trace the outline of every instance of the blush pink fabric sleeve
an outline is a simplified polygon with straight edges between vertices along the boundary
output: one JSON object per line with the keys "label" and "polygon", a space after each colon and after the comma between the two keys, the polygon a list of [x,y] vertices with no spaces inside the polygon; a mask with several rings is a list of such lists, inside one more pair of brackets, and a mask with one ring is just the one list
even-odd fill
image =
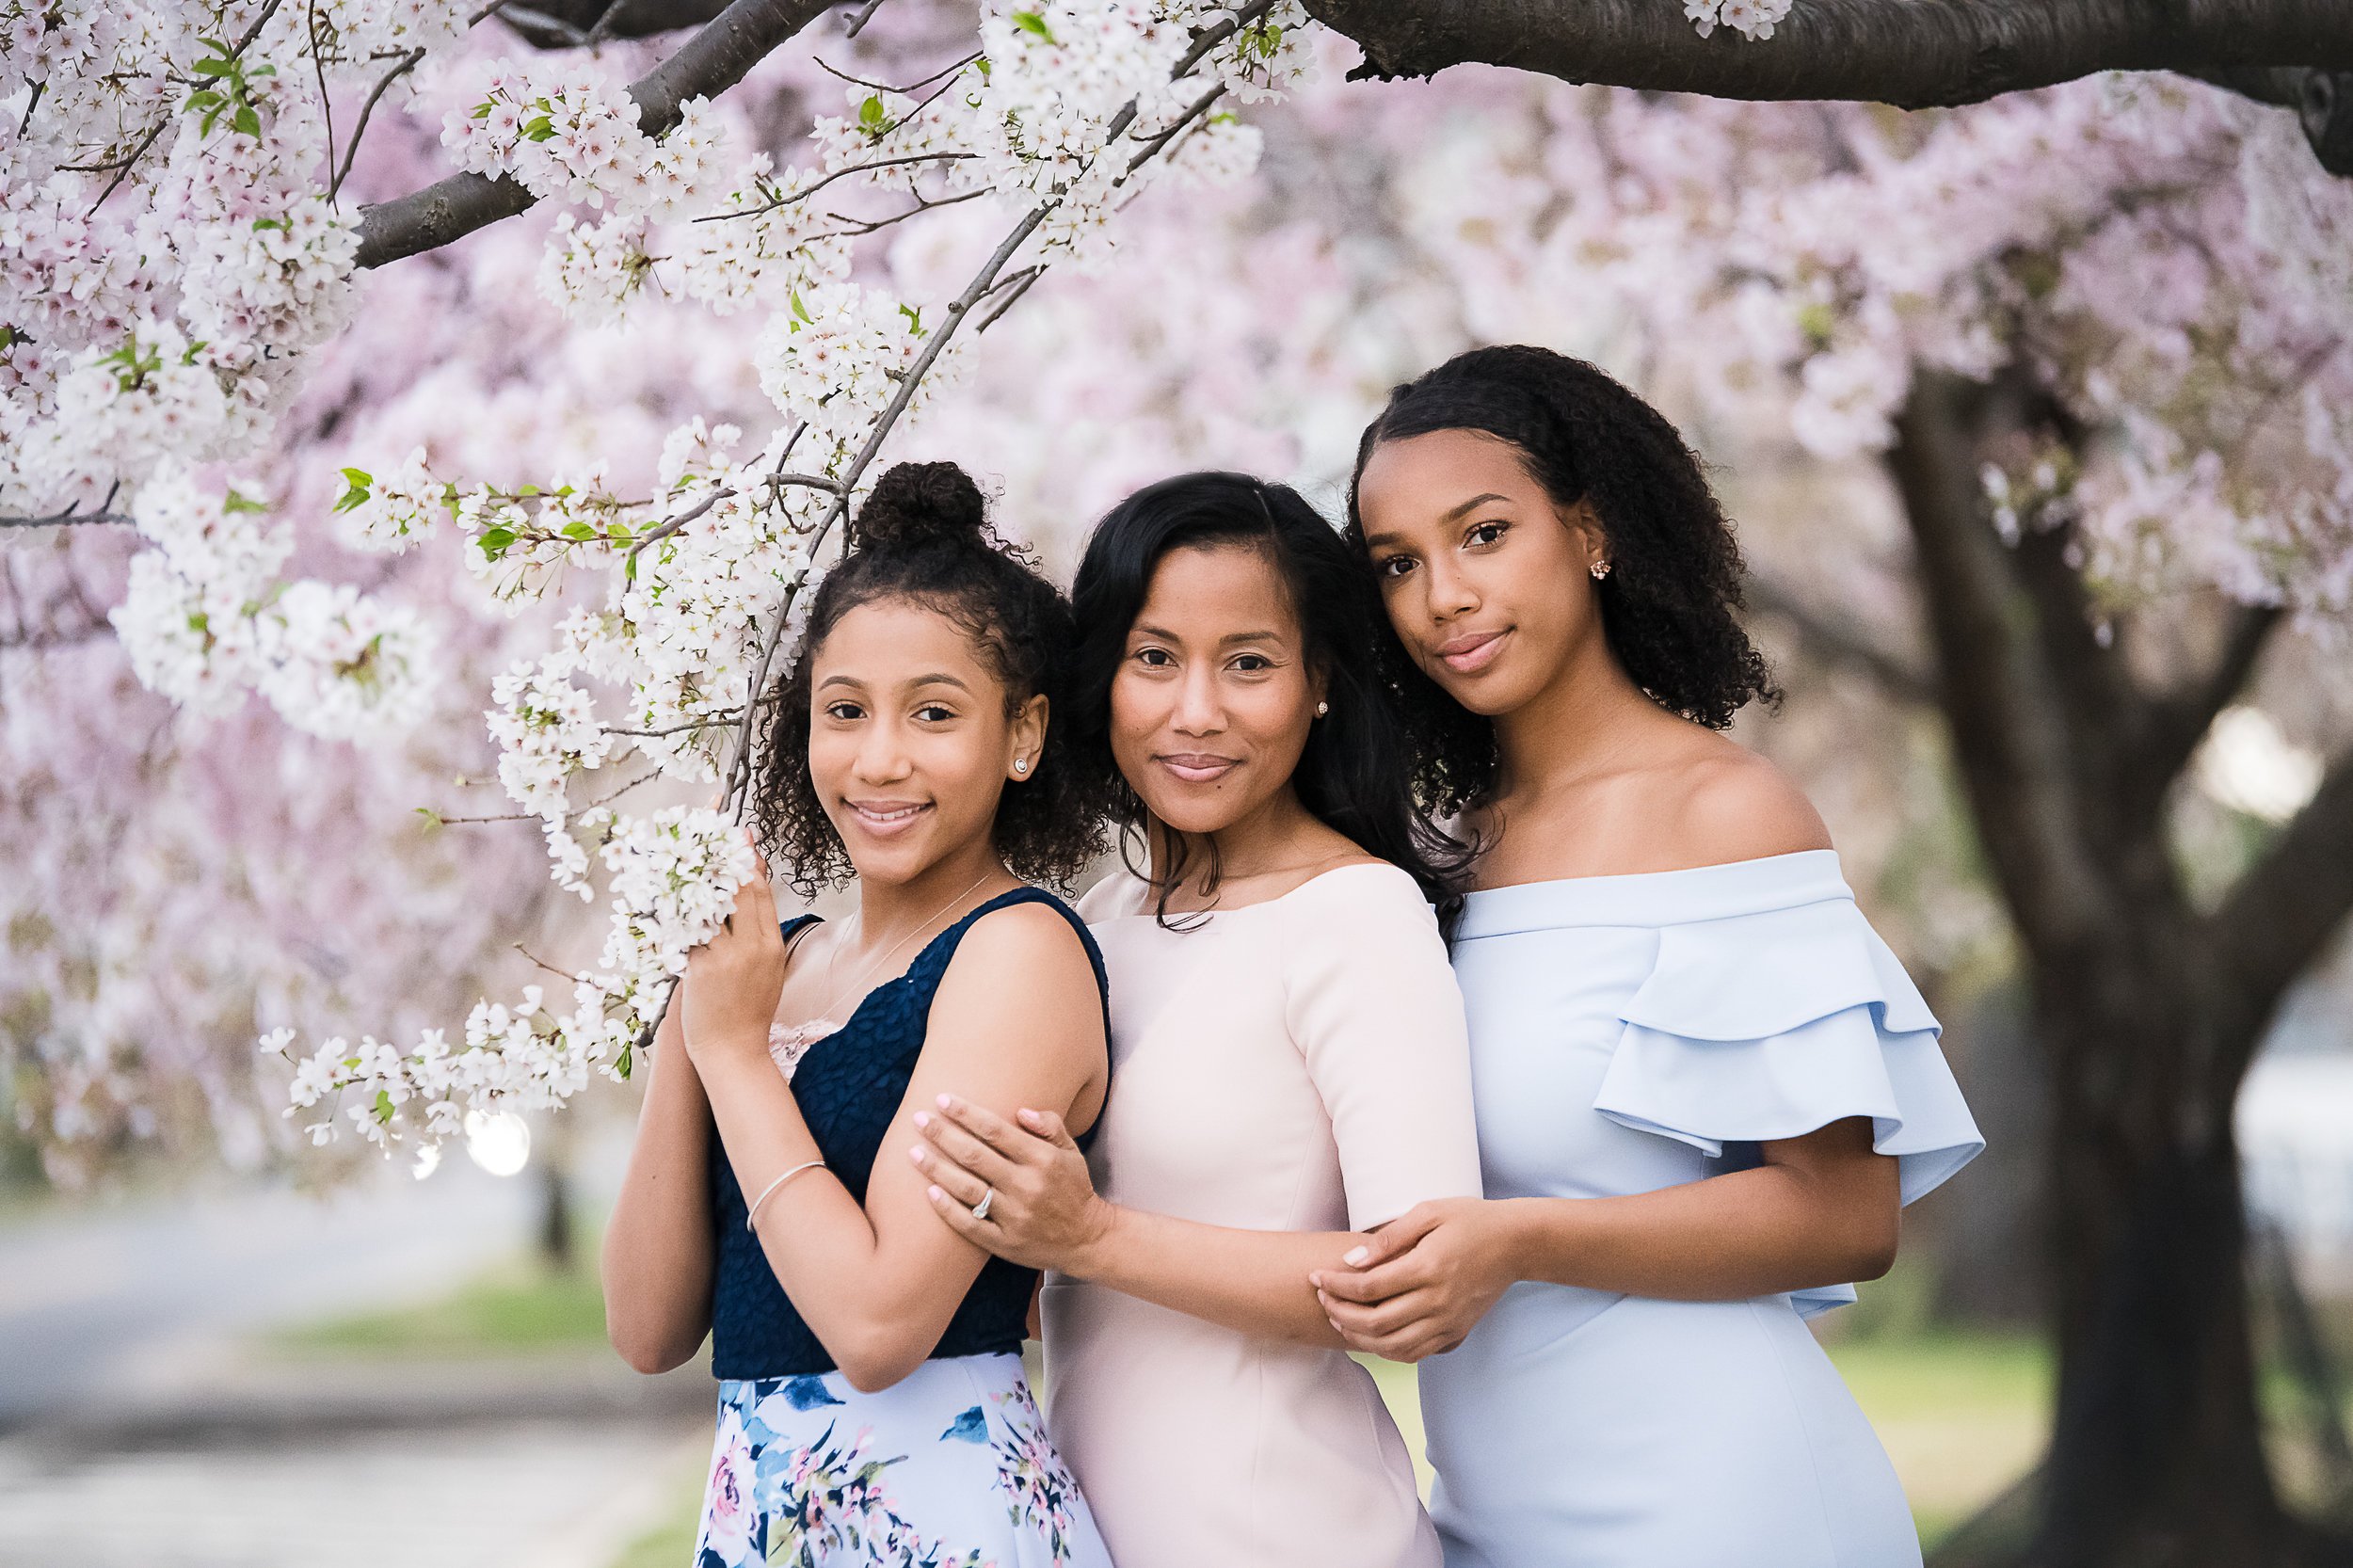
{"label": "blush pink fabric sleeve", "polygon": [[1369,1230],[1428,1199],[1481,1195],[1463,1002],[1434,914],[1409,875],[1391,865],[1346,867],[1317,878],[1283,901],[1281,940],[1287,1023],[1333,1126],[1352,1229]]}

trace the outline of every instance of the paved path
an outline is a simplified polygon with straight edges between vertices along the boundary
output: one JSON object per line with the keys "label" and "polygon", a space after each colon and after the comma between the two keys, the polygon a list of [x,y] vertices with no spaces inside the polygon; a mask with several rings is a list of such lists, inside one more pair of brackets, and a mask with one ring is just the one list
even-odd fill
{"label": "paved path", "polygon": [[425,1366],[256,1359],[251,1336],[276,1324],[434,1297],[524,1246],[534,1215],[533,1184],[490,1178],[459,1157],[420,1184],[396,1164],[324,1200],[280,1189],[227,1187],[115,1207],[75,1207],[0,1224],[0,1568],[600,1568],[690,1493],[708,1455],[710,1383],[698,1368],[648,1381],[601,1355]]}

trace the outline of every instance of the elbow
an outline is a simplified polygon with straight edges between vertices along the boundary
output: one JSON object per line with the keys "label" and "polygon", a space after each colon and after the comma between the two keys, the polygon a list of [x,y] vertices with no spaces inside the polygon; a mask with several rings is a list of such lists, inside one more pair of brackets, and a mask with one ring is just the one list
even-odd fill
{"label": "elbow", "polygon": [[861,1393],[878,1393],[900,1383],[922,1364],[930,1346],[916,1342],[911,1336],[878,1326],[842,1337],[842,1342],[825,1345],[845,1381]]}
{"label": "elbow", "polygon": [[1843,1281],[1859,1283],[1881,1279],[1892,1270],[1899,1250],[1899,1216],[1890,1211],[1882,1215],[1874,1215],[1866,1222],[1858,1225],[1851,1241],[1849,1271],[1843,1276]]}
{"label": "elbow", "polygon": [[646,1377],[677,1369],[693,1359],[699,1343],[687,1345],[680,1339],[662,1339],[651,1335],[627,1335],[608,1326],[603,1334],[633,1372],[645,1372]]}
{"label": "elbow", "polygon": [[697,1333],[691,1340],[682,1333],[664,1333],[617,1320],[608,1313],[607,1339],[627,1366],[641,1374],[655,1375],[672,1370],[689,1362],[700,1347],[703,1337]]}

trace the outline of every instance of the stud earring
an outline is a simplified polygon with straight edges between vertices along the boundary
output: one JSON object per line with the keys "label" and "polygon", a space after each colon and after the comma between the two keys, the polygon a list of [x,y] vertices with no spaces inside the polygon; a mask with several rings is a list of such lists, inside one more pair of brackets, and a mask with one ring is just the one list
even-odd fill
{"label": "stud earring", "polygon": [[1328,701],[1319,700],[1316,711],[1316,716],[1321,717],[1328,715],[1330,709]]}
{"label": "stud earring", "polygon": [[1028,773],[1030,764],[1027,758],[1016,758],[1014,764],[1014,768],[1016,775],[1024,776]]}
{"label": "stud earring", "polygon": [[1593,564],[1588,568],[1592,578],[1597,582],[1606,578],[1611,569],[1609,561],[1604,560]]}

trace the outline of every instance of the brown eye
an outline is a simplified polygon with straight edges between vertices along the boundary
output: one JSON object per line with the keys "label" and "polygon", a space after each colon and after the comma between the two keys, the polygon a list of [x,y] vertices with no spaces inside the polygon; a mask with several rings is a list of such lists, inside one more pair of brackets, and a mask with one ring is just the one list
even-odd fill
{"label": "brown eye", "polygon": [[1149,668],[1159,669],[1172,667],[1174,661],[1166,650],[1157,648],[1146,648],[1137,651],[1133,656],[1139,663]]}
{"label": "brown eye", "polygon": [[1375,573],[1383,579],[1393,579],[1401,577],[1412,568],[1414,564],[1411,557],[1399,555],[1385,558],[1375,563]]}
{"label": "brown eye", "polygon": [[1511,525],[1498,521],[1492,521],[1476,525],[1468,533],[1467,541],[1475,545],[1489,546],[1498,542]]}
{"label": "brown eye", "polygon": [[854,721],[864,716],[863,710],[856,703],[845,701],[838,701],[827,705],[824,711],[828,717],[842,722]]}

